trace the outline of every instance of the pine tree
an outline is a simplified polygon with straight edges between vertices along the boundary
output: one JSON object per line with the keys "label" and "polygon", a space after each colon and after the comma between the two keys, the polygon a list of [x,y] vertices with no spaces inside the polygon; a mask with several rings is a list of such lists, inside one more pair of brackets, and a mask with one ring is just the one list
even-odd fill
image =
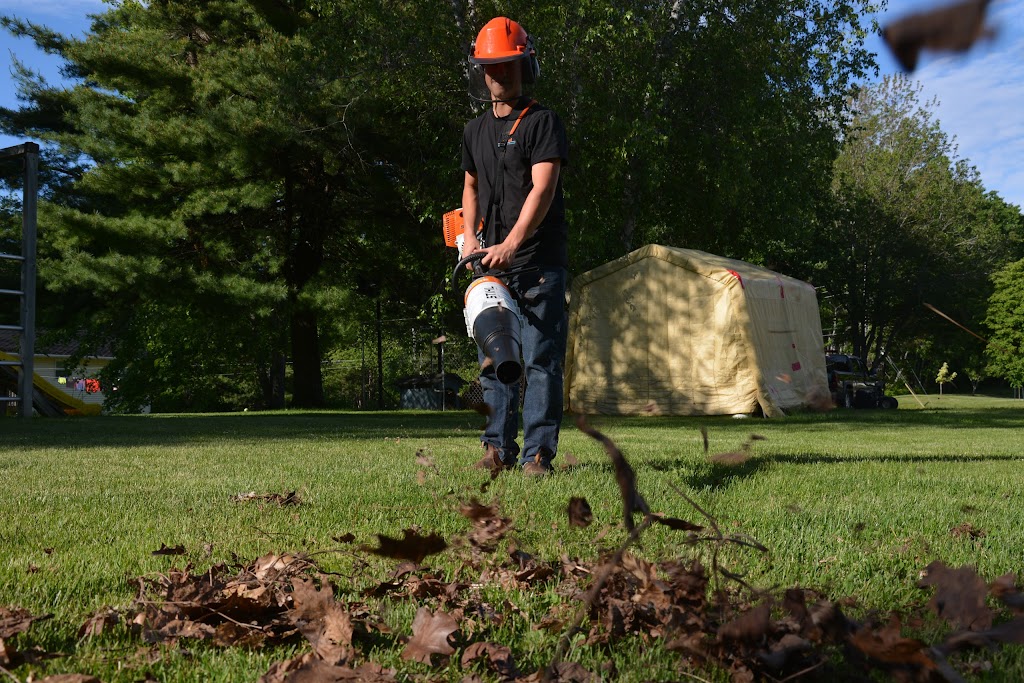
{"label": "pine tree", "polygon": [[[129,0],[98,16],[85,39],[67,39],[38,26],[4,18],[5,27],[62,56],[80,84],[69,91],[50,87],[24,70],[21,75],[22,110],[0,112],[0,128],[58,144],[47,160],[50,170],[64,166],[71,181],[53,191],[41,210],[48,232],[41,271],[49,289],[63,293],[92,329],[114,341],[123,374],[113,382],[147,381],[138,373],[182,341],[182,326],[194,340],[220,340],[203,358],[168,355],[161,362],[203,366],[213,353],[221,363],[236,359],[257,375],[266,404],[281,404],[283,358],[293,360],[293,405],[311,407],[323,404],[320,335],[327,315],[346,314],[323,306],[329,290],[358,288],[368,294],[402,299],[415,269],[438,263],[439,251],[412,237],[422,214],[435,212],[445,196],[436,189],[457,170],[449,160],[457,139],[451,108],[435,101],[437,90],[451,90],[458,71],[430,69],[431,61],[460,62],[459,40],[424,20],[439,8],[412,2],[321,7],[312,3],[251,3],[240,0]],[[234,368],[198,367],[208,377]],[[430,170],[448,165],[448,177]],[[141,394],[153,396],[152,382]]]}

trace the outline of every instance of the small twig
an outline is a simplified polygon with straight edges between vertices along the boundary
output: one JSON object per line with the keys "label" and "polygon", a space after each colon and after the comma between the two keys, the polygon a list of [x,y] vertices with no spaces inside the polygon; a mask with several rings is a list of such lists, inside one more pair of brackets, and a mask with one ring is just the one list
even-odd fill
{"label": "small twig", "polygon": [[16,683],[21,683],[20,679],[19,679],[10,671],[4,667],[0,665],[0,673],[6,674],[9,677]]}
{"label": "small twig", "polygon": [[692,543],[710,542],[714,544],[712,552],[712,571],[716,584],[716,590],[721,590],[720,578],[724,577],[737,583],[749,590],[753,591],[753,588],[738,575],[723,568],[719,563],[719,553],[723,546],[728,543],[751,548],[765,553],[769,551],[765,546],[754,539],[744,535],[737,535],[725,536],[719,527],[716,519],[705,510],[694,500],[673,484],[669,483],[670,487],[706,518],[715,535],[693,537]]}
{"label": "small twig", "polygon": [[703,683],[712,683],[706,679],[684,671],[678,672],[683,675]]}
{"label": "small twig", "polygon": [[270,532],[263,529],[257,526],[252,527],[260,533],[269,538],[276,536],[283,536],[297,538],[299,537],[299,535],[291,532]]}
{"label": "small twig", "polygon": [[545,683],[552,680],[555,668],[564,656],[569,647],[571,637],[577,633],[584,619],[592,608],[605,584],[615,569],[620,564],[624,551],[637,540],[643,531],[650,527],[653,519],[649,513],[644,518],[640,525],[631,530],[627,538],[610,559],[597,571],[594,583],[585,595],[583,601],[583,605],[579,609],[573,623],[565,632],[559,642],[551,663],[545,670],[542,680]]}
{"label": "small twig", "polygon": [[828,661],[823,659],[817,663],[798,672],[792,674],[783,679],[777,681],[777,683],[786,683],[797,679],[810,672],[823,666]]}
{"label": "small twig", "polygon": [[238,621],[223,613],[218,610],[201,605],[199,605],[212,614],[219,616],[234,624],[250,630],[263,631],[263,627],[256,626]]}

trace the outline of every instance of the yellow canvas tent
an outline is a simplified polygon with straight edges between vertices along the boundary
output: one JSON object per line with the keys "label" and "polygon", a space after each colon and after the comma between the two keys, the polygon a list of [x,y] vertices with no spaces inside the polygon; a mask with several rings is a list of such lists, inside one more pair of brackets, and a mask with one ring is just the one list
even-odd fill
{"label": "yellow canvas tent", "polygon": [[573,279],[569,341],[565,372],[566,408],[578,413],[627,415],[658,414],[681,415],[751,414],[760,411],[767,416],[782,416],[785,410],[820,401],[828,395],[821,326],[815,291],[812,285],[754,265],[695,250],[649,245]]}

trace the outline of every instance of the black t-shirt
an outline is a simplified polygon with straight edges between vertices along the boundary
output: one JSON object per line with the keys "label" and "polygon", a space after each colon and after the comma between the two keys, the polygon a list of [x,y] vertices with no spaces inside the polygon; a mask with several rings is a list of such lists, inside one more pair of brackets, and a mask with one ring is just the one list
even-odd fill
{"label": "black t-shirt", "polygon": [[[494,207],[484,232],[486,246],[492,246],[502,242],[516,222],[532,186],[532,165],[559,158],[563,167],[568,163],[568,142],[564,127],[555,113],[539,104],[532,104],[502,153],[497,143],[503,140],[519,113],[530,102],[529,98],[522,98],[508,117],[497,118],[490,109],[465,125],[462,150],[462,170],[478,174],[478,211],[481,218],[486,219],[494,191],[498,161],[503,159],[503,190],[498,190],[499,206]],[[567,267],[567,231],[560,173],[550,208],[535,232],[518,250],[512,266],[534,265]]]}

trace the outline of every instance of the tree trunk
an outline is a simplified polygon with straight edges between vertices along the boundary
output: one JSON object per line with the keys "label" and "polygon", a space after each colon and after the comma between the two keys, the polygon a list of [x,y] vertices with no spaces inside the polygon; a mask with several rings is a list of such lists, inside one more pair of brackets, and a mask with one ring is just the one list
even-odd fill
{"label": "tree trunk", "polygon": [[293,369],[293,406],[303,408],[319,408],[324,406],[324,400],[321,367],[321,361],[316,312],[308,310],[293,310],[291,317],[291,338]]}
{"label": "tree trunk", "polygon": [[268,366],[261,363],[257,370],[259,385],[261,389],[264,407],[272,410],[285,408],[285,381],[286,358],[283,353],[274,353]]}

